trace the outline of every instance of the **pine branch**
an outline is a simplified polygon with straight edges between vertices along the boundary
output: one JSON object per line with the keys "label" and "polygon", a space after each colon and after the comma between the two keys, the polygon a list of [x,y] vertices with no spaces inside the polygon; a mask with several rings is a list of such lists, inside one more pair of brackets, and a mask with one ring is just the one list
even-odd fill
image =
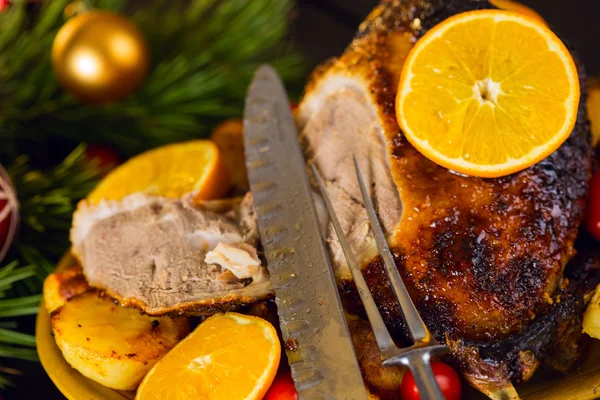
{"label": "pine branch", "polygon": [[12,331],[13,330],[4,329],[0,328],[0,342],[7,343],[5,344],[19,345],[33,347],[36,345],[35,338],[31,335],[26,334]]}
{"label": "pine branch", "polygon": [[[20,156],[7,169],[13,183],[20,205],[21,226],[16,246],[16,256],[23,265],[34,265],[33,275],[16,286],[20,294],[39,293],[43,280],[53,269],[56,262],[69,247],[69,232],[73,213],[79,200],[85,197],[96,184],[100,171],[85,160],[85,145],[80,145],[57,166],[47,171],[32,170],[28,157],[24,155]],[[11,271],[9,279],[15,279],[15,273]]]}
{"label": "pine branch", "polygon": [[2,369],[0,366],[0,389],[3,389],[12,384],[10,383],[12,383],[8,377],[2,374]]}
{"label": "pine branch", "polygon": [[[35,337],[31,335],[15,331],[18,327],[15,321],[5,320],[2,318],[15,317],[36,314],[41,296],[35,295],[20,298],[0,300],[0,361],[4,358],[15,358],[33,361],[37,360],[37,354],[35,348]],[[35,275],[35,266],[19,267],[17,262],[13,262],[0,268],[0,298],[4,298],[8,296],[16,283],[23,281]],[[17,372],[0,366],[0,389],[10,384],[10,380],[2,373],[13,372]]]}
{"label": "pine branch", "polygon": [[14,283],[25,279],[35,275],[36,271],[34,266],[25,267],[18,269],[16,267],[17,263],[13,262],[0,271],[0,298],[6,297],[6,292],[11,288]]}
{"label": "pine branch", "polygon": [[[0,269],[0,361],[4,358],[15,358],[36,361],[35,336],[17,331],[18,327],[15,321],[7,318],[13,318],[36,314],[41,300],[40,292],[44,278],[52,271],[57,260],[69,247],[69,232],[72,215],[78,201],[87,195],[97,182],[100,171],[86,161],[84,156],[85,146],[81,144],[57,166],[47,171],[32,170],[28,157],[24,155],[17,158],[7,170],[15,188],[20,205],[21,225],[15,249],[9,256],[13,261]],[[2,368],[0,364],[0,389],[11,383],[8,377],[2,375]],[[19,267],[19,259],[21,264],[29,266]]]}
{"label": "pine branch", "polygon": [[83,140],[111,144],[126,155],[171,142],[206,136],[217,122],[225,118],[241,115],[246,89],[253,73],[261,62],[271,62],[289,84],[297,83],[305,73],[301,60],[285,41],[289,23],[288,15],[294,3],[290,0],[199,0],[189,1],[159,0],[137,1],[93,0],[87,1],[92,8],[105,8],[120,11],[131,17],[140,27],[148,40],[152,56],[152,66],[148,76],[136,95],[125,101],[100,107],[89,107],[64,93],[56,82],[51,69],[50,50],[54,36],[64,22],[63,9],[71,0],[46,1],[36,13],[26,12],[26,2],[18,2],[0,16],[0,130],[0,142],[9,144],[0,148],[5,158],[30,146],[32,142],[43,143],[51,139],[62,138],[74,144]]}

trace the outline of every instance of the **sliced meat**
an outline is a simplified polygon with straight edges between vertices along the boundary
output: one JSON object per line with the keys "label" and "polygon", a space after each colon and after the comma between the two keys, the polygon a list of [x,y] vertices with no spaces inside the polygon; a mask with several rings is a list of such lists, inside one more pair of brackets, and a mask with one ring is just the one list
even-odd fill
{"label": "sliced meat", "polygon": [[[302,127],[302,141],[307,145],[308,161],[316,164],[320,171],[339,219],[347,234],[348,241],[359,260],[370,260],[376,252],[373,236],[370,232],[367,218],[353,166],[353,155],[357,158],[386,233],[393,234],[402,217],[402,204],[395,184],[392,178],[386,142],[382,126],[369,99],[367,92],[353,81],[344,79],[338,81],[334,78],[325,89],[314,96],[308,96],[303,104],[303,112],[299,120]],[[340,279],[350,279],[351,276],[332,224],[328,224],[327,233],[327,240],[336,270],[336,276]],[[312,118],[302,119],[304,114],[309,114]]]}
{"label": "sliced meat", "polygon": [[[191,195],[178,200],[137,194],[120,201],[103,202],[98,205],[81,205],[75,215],[72,233],[73,251],[80,260],[90,285],[104,289],[112,296],[125,304],[137,306],[148,314],[157,315],[169,312],[202,314],[253,302],[271,295],[271,287],[265,267],[256,256],[258,237],[256,223],[252,210],[251,196],[247,196],[242,202],[208,202],[201,207],[193,205]],[[229,244],[235,244],[253,255],[251,276],[243,276],[244,279],[223,279],[223,275],[230,270],[213,260],[205,260],[207,254],[217,248],[222,249]]]}

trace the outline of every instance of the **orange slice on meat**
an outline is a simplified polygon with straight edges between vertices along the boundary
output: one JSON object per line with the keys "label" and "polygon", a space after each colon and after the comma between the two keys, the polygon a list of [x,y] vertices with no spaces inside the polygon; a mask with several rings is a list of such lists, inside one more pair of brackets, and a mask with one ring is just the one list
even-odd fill
{"label": "orange slice on meat", "polygon": [[542,160],[558,148],[568,137],[575,125],[580,95],[578,75],[575,64],[568,50],[560,40],[544,23],[518,13],[498,10],[480,10],[459,14],[444,21],[432,29],[418,41],[409,54],[402,71],[396,102],[397,120],[407,139],[425,156],[443,167],[465,174],[484,177],[498,177],[522,170]]}
{"label": "orange slice on meat", "polygon": [[245,400],[261,400],[274,380],[279,364],[281,352],[280,342],[273,326],[267,321],[261,318],[234,313],[227,313],[211,317],[198,326],[196,330],[181,342],[157,363],[144,379],[138,389],[136,400],[171,399],[185,400],[210,399]]}
{"label": "orange slice on meat", "polygon": [[135,193],[142,193],[173,198],[177,198],[186,193],[193,192],[196,200],[208,200],[223,197],[228,191],[230,187],[229,173],[218,148],[216,144],[208,140],[197,140],[169,145],[145,152],[132,158],[114,170],[105,178],[98,185],[88,198],[91,203],[95,204],[102,200],[119,200],[128,195]]}

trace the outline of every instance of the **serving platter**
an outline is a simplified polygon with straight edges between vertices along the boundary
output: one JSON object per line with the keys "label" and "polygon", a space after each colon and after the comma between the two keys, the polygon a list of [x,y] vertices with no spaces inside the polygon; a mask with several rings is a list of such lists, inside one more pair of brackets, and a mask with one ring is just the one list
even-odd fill
{"label": "serving platter", "polygon": [[[531,382],[516,388],[522,399],[596,399],[600,393],[600,341],[586,341],[585,357],[582,363],[572,372],[567,375],[561,374],[541,367]],[[47,311],[42,303],[37,323],[37,331],[38,349],[42,363],[51,379],[68,399],[135,399],[135,392],[124,392],[112,390],[102,386],[88,379],[70,367],[63,357],[52,337],[51,321]],[[483,395],[470,388],[465,388],[464,399],[484,399]],[[67,253],[57,268],[61,270],[73,265],[74,259]],[[335,369],[348,363],[338,363],[331,368],[331,375],[325,374],[325,376],[336,376]],[[282,108],[288,110],[288,96],[283,96]],[[332,321],[329,316],[315,318],[316,321]],[[281,327],[285,327],[285,311],[280,314],[282,321]],[[294,292],[290,294],[293,298],[301,296],[302,291]],[[348,351],[336,350],[335,355],[349,354]],[[341,394],[332,391],[331,398],[335,398]],[[305,317],[300,317],[302,324],[311,318]],[[360,384],[349,394],[362,389]],[[335,283],[330,291],[335,294]],[[277,293],[279,300],[285,297]],[[339,397],[348,398],[354,397],[350,395]],[[356,379],[360,376],[356,369]],[[303,398],[313,398],[305,394]],[[284,226],[291,226],[294,224],[284,224]],[[310,341],[314,343],[322,343],[317,341]],[[572,75],[577,76],[576,70]],[[303,387],[299,385],[299,392]]]}
{"label": "serving platter", "polygon": [[[134,399],[136,392],[119,391],[108,388],[87,378],[70,366],[63,357],[53,338],[49,313],[41,302],[36,325],[36,339],[38,354],[43,367],[50,378],[65,397],[70,400],[127,400]],[[566,376],[557,372],[540,369],[530,382],[517,388],[522,400],[590,400],[600,398],[600,341],[593,340],[587,355],[581,366]],[[75,259],[68,253],[62,259],[57,266],[58,271],[67,269],[76,263]],[[483,395],[471,388],[466,388],[463,398],[471,400],[487,399]]]}

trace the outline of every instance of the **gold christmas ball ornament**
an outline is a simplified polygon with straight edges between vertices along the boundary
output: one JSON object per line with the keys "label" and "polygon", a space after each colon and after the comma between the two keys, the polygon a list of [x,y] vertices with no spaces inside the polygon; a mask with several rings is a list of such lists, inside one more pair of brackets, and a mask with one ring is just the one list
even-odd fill
{"label": "gold christmas ball ornament", "polygon": [[54,39],[52,50],[52,62],[57,78],[65,89],[85,102],[96,104],[119,100],[125,98],[134,92],[141,85],[149,66],[149,51],[143,35],[135,24],[121,15],[104,11],[88,11],[74,17],[65,23]]}

